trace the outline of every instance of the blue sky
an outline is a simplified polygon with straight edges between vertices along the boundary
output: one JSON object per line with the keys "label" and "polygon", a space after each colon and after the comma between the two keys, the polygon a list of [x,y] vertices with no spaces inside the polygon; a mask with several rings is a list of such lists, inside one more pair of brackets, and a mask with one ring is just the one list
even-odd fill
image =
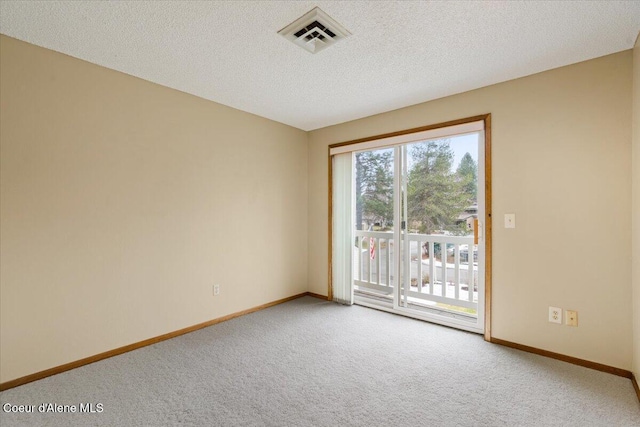
{"label": "blue sky", "polygon": [[454,152],[453,170],[456,170],[463,156],[468,152],[470,153],[474,160],[478,163],[478,134],[474,133],[450,138],[451,140],[451,146]]}

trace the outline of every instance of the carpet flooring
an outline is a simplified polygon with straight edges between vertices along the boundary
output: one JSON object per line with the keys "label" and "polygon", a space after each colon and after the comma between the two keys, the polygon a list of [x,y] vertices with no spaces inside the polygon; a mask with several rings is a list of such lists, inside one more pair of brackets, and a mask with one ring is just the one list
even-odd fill
{"label": "carpet flooring", "polygon": [[[600,372],[485,342],[481,336],[358,306],[346,307],[307,296],[220,324],[0,393],[0,404],[35,405],[36,414],[0,413],[1,426],[412,426],[640,426],[640,406],[630,380]],[[37,413],[40,403],[54,403],[63,405],[102,404],[102,413]]]}

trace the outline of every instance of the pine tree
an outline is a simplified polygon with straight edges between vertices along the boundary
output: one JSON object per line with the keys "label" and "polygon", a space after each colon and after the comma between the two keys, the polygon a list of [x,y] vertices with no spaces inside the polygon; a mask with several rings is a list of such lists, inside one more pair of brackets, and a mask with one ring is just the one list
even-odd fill
{"label": "pine tree", "polygon": [[392,150],[379,150],[364,152],[356,154],[356,228],[360,230],[365,219],[370,223],[378,223],[382,225],[391,223],[393,219],[393,199]]}
{"label": "pine tree", "polygon": [[460,226],[455,224],[460,213],[463,212],[468,203],[467,196],[463,190],[461,181],[457,179],[452,170],[452,165],[454,156],[448,139],[422,142],[412,145],[410,149],[410,153],[414,162],[408,174],[407,191],[407,207],[410,226],[417,226],[420,233],[430,234],[437,230],[448,230],[456,233],[462,231]]}
{"label": "pine tree", "polygon": [[477,175],[478,171],[477,165],[470,153],[467,152],[462,158],[458,167],[456,173],[461,182],[463,191],[468,197],[468,203],[473,205],[477,200]]}

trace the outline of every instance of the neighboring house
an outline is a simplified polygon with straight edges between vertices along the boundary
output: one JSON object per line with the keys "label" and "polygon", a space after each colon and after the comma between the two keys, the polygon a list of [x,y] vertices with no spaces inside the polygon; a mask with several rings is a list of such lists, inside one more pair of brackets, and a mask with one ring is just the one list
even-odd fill
{"label": "neighboring house", "polygon": [[456,221],[456,225],[465,224],[466,222],[466,230],[473,230],[474,220],[478,218],[478,208],[477,203],[466,208],[463,213],[459,215]]}

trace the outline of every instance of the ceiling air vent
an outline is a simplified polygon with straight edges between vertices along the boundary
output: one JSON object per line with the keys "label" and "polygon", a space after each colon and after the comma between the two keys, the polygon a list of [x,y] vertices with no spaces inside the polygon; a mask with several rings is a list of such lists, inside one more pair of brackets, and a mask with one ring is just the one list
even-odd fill
{"label": "ceiling air vent", "polygon": [[316,53],[344,38],[352,34],[320,9],[316,7],[278,32],[280,34],[311,53]]}

